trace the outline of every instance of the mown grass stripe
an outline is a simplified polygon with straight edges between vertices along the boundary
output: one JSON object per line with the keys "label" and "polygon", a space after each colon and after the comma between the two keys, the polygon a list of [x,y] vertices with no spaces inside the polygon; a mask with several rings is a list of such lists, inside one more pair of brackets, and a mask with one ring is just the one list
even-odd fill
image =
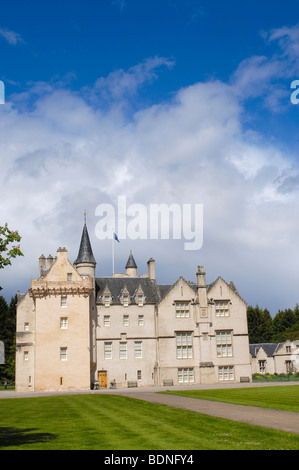
{"label": "mown grass stripe", "polygon": [[164,405],[145,402],[137,399],[108,395],[85,395],[18,399],[8,399],[0,401],[0,449],[58,449],[150,450],[259,449],[299,449],[299,436],[293,434],[257,427],[199,414],[194,412],[172,408]]}

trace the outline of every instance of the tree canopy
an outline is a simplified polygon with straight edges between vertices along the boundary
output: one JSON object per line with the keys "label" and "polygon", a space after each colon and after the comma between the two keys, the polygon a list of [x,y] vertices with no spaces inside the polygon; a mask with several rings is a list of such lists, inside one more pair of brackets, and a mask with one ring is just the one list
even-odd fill
{"label": "tree canopy", "polygon": [[17,296],[12,297],[9,306],[4,298],[0,295],[0,341],[4,342],[5,352],[5,364],[0,366],[0,382],[5,380],[14,381],[15,367],[15,348],[16,326],[16,314]]}
{"label": "tree canopy", "polygon": [[[13,231],[8,228],[7,224],[6,223],[4,227],[0,225],[0,269],[1,269],[8,265],[11,265],[11,259],[20,256],[24,256],[20,249],[20,245],[11,245],[15,242],[21,242],[21,237],[17,231]],[[0,291],[2,288],[0,286]]]}
{"label": "tree canopy", "polygon": [[299,339],[299,305],[297,304],[293,310],[289,308],[283,310],[279,310],[273,318],[271,316],[267,309],[263,310],[257,306],[255,307],[250,306],[247,310],[248,331],[250,343],[282,342],[288,340],[294,341]]}

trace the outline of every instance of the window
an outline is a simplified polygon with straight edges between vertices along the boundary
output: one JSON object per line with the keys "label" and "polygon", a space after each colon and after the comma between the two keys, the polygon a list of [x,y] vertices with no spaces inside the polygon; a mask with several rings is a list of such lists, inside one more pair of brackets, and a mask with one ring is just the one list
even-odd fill
{"label": "window", "polygon": [[29,324],[30,323],[26,322],[24,324],[24,331],[29,331]]}
{"label": "window", "polygon": [[266,370],[266,361],[264,360],[259,360],[259,371],[261,374],[265,374]]}
{"label": "window", "polygon": [[28,351],[24,351],[24,361],[28,361],[29,359],[29,352]]}
{"label": "window", "polygon": [[223,381],[234,380],[234,370],[233,366],[225,366],[223,367],[219,367],[218,370],[218,375],[219,381]]}
{"label": "window", "polygon": [[109,295],[105,295],[104,298],[104,303],[105,307],[109,307],[110,305],[110,297]]}
{"label": "window", "polygon": [[188,318],[190,314],[189,311],[189,302],[176,302],[176,318]]}
{"label": "window", "polygon": [[288,360],[284,363],[286,363],[286,373],[288,374],[293,372],[292,361]]}
{"label": "window", "polygon": [[129,315],[123,315],[123,326],[129,326]]}
{"label": "window", "polygon": [[135,358],[142,358],[142,342],[140,341],[135,341],[134,344]]}
{"label": "window", "polygon": [[142,315],[138,315],[138,326],[143,326],[144,324],[144,316]]}
{"label": "window", "polygon": [[228,317],[229,315],[229,301],[215,301],[215,309],[216,317]]}
{"label": "window", "polygon": [[138,306],[143,306],[144,300],[144,296],[142,295],[138,295],[137,300]]}
{"label": "window", "polygon": [[221,332],[216,332],[216,341],[217,353],[217,357],[231,357],[232,355],[232,332],[230,331],[219,331]]}
{"label": "window", "polygon": [[176,334],[176,341],[177,357],[178,359],[187,358],[192,358],[193,355],[192,350],[192,341],[191,332],[179,332],[177,333]]}
{"label": "window", "polygon": [[67,329],[68,327],[68,318],[66,317],[61,317],[60,320],[60,328],[63,329]]}
{"label": "window", "polygon": [[193,368],[179,368],[178,371],[178,382],[181,383],[193,383],[194,381],[194,372]]}
{"label": "window", "polygon": [[126,307],[129,305],[129,296],[127,295],[123,295],[123,306]]}
{"label": "window", "polygon": [[119,347],[119,355],[120,359],[127,359],[127,343],[125,342],[120,342]]}
{"label": "window", "polygon": [[68,282],[72,281],[72,273],[67,273],[67,280]]}
{"label": "window", "polygon": [[286,353],[291,353],[291,346],[286,346]]}
{"label": "window", "polygon": [[60,360],[62,361],[66,361],[67,359],[67,348],[65,347],[61,347],[60,350]]}
{"label": "window", "polygon": [[112,342],[105,342],[104,345],[104,359],[112,359]]}
{"label": "window", "polygon": [[61,296],[61,307],[66,307],[67,305],[67,297],[65,296]]}
{"label": "window", "polygon": [[141,370],[137,370],[137,380],[141,380],[142,376],[142,374]]}
{"label": "window", "polygon": [[110,315],[104,315],[104,325],[105,327],[109,327],[110,325]]}

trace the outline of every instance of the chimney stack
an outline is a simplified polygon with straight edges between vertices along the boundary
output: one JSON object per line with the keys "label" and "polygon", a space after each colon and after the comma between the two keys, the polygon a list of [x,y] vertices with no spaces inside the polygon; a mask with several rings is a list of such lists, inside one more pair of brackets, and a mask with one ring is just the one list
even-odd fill
{"label": "chimney stack", "polygon": [[42,254],[39,259],[39,277],[41,277],[46,270],[46,259],[44,255]]}
{"label": "chimney stack", "polygon": [[152,258],[150,258],[147,263],[148,265],[148,275],[151,280],[155,280],[156,279],[155,274],[155,260]]}
{"label": "chimney stack", "polygon": [[47,258],[47,270],[48,268],[49,270],[52,265],[54,261],[54,257],[53,259],[52,255],[49,255]]}
{"label": "chimney stack", "polygon": [[206,273],[204,271],[204,267],[202,266],[198,266],[198,270],[196,274],[197,278],[197,286],[200,287],[206,287],[206,282],[205,277]]}

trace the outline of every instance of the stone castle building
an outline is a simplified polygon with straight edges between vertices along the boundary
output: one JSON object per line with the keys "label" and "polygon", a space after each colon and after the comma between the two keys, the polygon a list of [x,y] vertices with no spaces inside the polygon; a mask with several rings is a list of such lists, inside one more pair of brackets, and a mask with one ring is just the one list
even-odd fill
{"label": "stone castle building", "polygon": [[186,282],[181,276],[173,285],[161,285],[156,282],[155,261],[151,258],[148,262],[148,273],[138,276],[136,263],[131,252],[123,274],[115,274],[111,277],[95,277],[96,264],[85,222],[78,256],[73,264],[68,260],[66,248],[58,248],[56,258],[41,256],[39,260],[39,278],[31,281],[31,286],[26,294],[19,299],[17,312],[16,391],[35,391],[81,389],[91,389],[97,381],[101,388],[137,386],[155,386],[189,384],[237,383],[244,377],[249,380],[251,373],[247,325],[246,304],[232,282],[227,283],[220,276],[210,285],[206,284],[204,267],[198,266],[195,283]]}

